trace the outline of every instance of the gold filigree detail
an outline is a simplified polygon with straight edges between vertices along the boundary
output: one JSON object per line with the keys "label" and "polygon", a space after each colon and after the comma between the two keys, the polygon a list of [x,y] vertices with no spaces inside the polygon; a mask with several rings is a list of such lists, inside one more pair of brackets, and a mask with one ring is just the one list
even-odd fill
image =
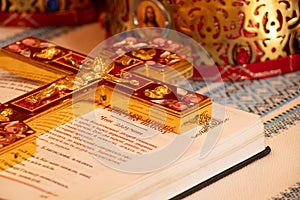
{"label": "gold filigree detail", "polygon": [[125,66],[128,66],[136,61],[137,60],[127,55],[123,55],[117,60],[115,60],[115,62],[121,64]]}
{"label": "gold filigree detail", "polygon": [[71,64],[81,69],[79,71],[76,75],[67,76],[53,83],[47,87],[33,94],[26,97],[25,100],[28,104],[35,105],[44,102],[51,103],[52,98],[60,97],[71,92],[76,90],[86,85],[92,81],[99,79],[105,79],[117,82],[128,83],[133,85],[140,84],[133,80],[124,80],[113,76],[108,74],[114,67],[113,63],[106,68],[101,58],[98,57],[93,60],[89,59],[84,60],[83,62],[79,62],[75,60],[72,56],[67,56],[63,59]]}
{"label": "gold filigree detail", "polygon": [[0,122],[6,122],[11,120],[9,118],[2,115],[0,115]]}
{"label": "gold filigree detail", "polygon": [[14,112],[12,108],[4,108],[0,113],[0,121],[3,121],[1,122],[6,121],[10,121],[10,118],[9,117],[14,114]]}
{"label": "gold filigree detail", "polygon": [[156,50],[154,49],[145,50],[141,49],[137,49],[139,50],[134,50],[130,53],[134,56],[143,60],[149,60],[154,58],[152,57],[156,55]]}
{"label": "gold filigree detail", "polygon": [[[204,1],[200,1],[185,0],[183,5],[178,8],[176,12],[178,17],[177,26],[181,32],[183,32],[192,37],[203,45],[213,58],[215,62],[221,65],[226,64],[241,64],[238,58],[237,44],[244,47],[244,53],[248,52],[249,59],[246,59],[248,63],[254,62],[258,60],[263,61],[276,58],[287,55],[287,53],[294,53],[292,46],[295,31],[290,27],[295,27],[296,23],[299,23],[299,1],[289,0],[276,1],[262,0],[256,1],[252,0]],[[229,61],[223,61],[225,56]]]}
{"label": "gold filigree detail", "polygon": [[73,76],[68,76],[64,78],[63,78],[47,87],[43,89],[36,93],[26,97],[25,100],[28,103],[32,105],[34,105],[40,103],[45,100],[50,99],[55,96],[60,94],[63,91],[73,91],[74,87],[75,77]]}
{"label": "gold filigree detail", "polygon": [[110,74],[106,73],[108,74],[104,74],[102,77],[102,79],[112,82],[117,83],[122,83],[129,84],[135,86],[139,86],[140,84],[140,82],[138,80],[134,79],[129,79],[129,77],[125,77],[119,78]]}
{"label": "gold filigree detail", "polygon": [[1,111],[0,115],[1,113],[1,115],[6,117],[10,116],[14,113],[12,108],[6,108],[2,111]]}
{"label": "gold filigree detail", "polygon": [[73,66],[79,69],[81,67],[81,63],[77,62],[72,56],[71,54],[70,56],[66,56],[65,55],[64,60],[69,63]]}
{"label": "gold filigree detail", "polygon": [[57,48],[53,47],[48,47],[48,48],[41,50],[41,52],[34,53],[34,55],[32,56],[40,58],[47,59],[51,60],[52,58],[62,52],[61,51],[61,50]]}
{"label": "gold filigree detail", "polygon": [[171,92],[171,90],[167,87],[169,86],[163,85],[159,86],[158,86],[151,90],[150,89],[146,89],[144,92],[144,95],[150,98],[161,99],[163,99],[165,95],[170,94]]}
{"label": "gold filigree detail", "polygon": [[119,79],[115,81],[118,83],[127,83],[134,86],[139,86],[139,84],[140,84],[138,80],[132,79],[134,80],[124,79]]}
{"label": "gold filigree detail", "polygon": [[211,115],[207,112],[209,111],[206,111],[202,113],[199,115],[198,123],[199,125],[203,124],[208,123],[211,118]]}

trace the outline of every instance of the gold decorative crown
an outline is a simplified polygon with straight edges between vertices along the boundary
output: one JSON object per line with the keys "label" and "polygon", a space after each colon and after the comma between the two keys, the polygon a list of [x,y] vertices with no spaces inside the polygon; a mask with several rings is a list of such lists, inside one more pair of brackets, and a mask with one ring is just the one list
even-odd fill
{"label": "gold decorative crown", "polygon": [[209,51],[215,62],[221,65],[232,64],[244,64],[275,59],[286,56],[295,52],[294,45],[297,34],[295,27],[299,22],[299,0],[256,0],[229,0],[221,1],[199,1],[192,3],[192,1],[185,1],[184,6],[179,7],[177,11],[176,26],[179,30],[189,35],[199,42],[205,48]]}
{"label": "gold decorative crown", "polygon": [[111,34],[115,34],[121,31],[127,30],[132,28],[141,27],[141,23],[138,19],[139,13],[142,9],[141,4],[156,7],[156,18],[159,14],[164,21],[162,27],[175,29],[192,37],[207,50],[217,65],[240,65],[276,59],[282,57],[295,53],[295,47],[299,37],[296,28],[300,22],[300,14],[299,12],[300,4],[299,0],[204,0],[135,0],[112,0],[110,6],[112,7],[106,17],[107,21],[107,28]]}

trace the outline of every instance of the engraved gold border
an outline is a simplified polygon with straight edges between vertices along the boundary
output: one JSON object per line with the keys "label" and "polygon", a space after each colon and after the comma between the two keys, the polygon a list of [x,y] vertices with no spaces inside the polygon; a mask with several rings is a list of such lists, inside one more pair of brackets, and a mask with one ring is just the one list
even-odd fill
{"label": "engraved gold border", "polygon": [[70,64],[67,64],[63,62],[59,61],[59,60],[71,55],[71,56],[74,55],[78,57],[83,58],[82,60],[85,60],[87,57],[80,54],[75,53],[71,51],[71,52],[68,53],[64,55],[53,60],[51,61],[54,63],[56,63],[73,69],[79,70],[79,69]]}
{"label": "engraved gold border", "polygon": [[[106,80],[108,82],[115,84],[115,87],[113,88],[120,86],[118,87],[122,87],[133,90],[138,90],[142,88],[146,85],[151,84],[149,83],[154,83],[154,81],[152,80],[139,75],[133,72],[128,72],[131,73],[135,76],[139,78],[147,81],[148,82],[144,85],[142,85],[138,87],[131,87],[128,85],[124,83],[117,83],[112,81]],[[126,70],[125,72],[127,72]]]}
{"label": "engraved gold border", "polygon": [[32,93],[31,92],[27,93],[26,94],[23,98],[19,98],[12,102],[10,103],[15,106],[31,112],[37,111],[38,110],[44,107],[48,106],[54,102],[56,102],[64,98],[72,93],[74,91],[64,94],[64,95],[59,97],[52,100],[51,101],[39,106],[34,107],[36,108],[30,109],[25,107],[18,104],[16,103],[20,102],[29,96],[32,95],[39,93],[42,90],[48,87],[52,84],[58,81],[67,77],[68,76],[64,76],[64,77],[58,79],[52,82],[42,86],[36,89],[36,91]]}
{"label": "engraved gold border", "polygon": [[[10,103],[13,105],[28,111],[33,112],[38,110],[44,107],[49,106],[49,104],[54,103],[52,102],[56,102],[71,94],[71,93],[72,92],[68,93],[62,96],[52,100],[51,102],[43,104],[43,105],[38,106],[33,109],[30,109],[22,106],[16,103],[19,102],[25,99],[27,96],[23,98],[17,100],[17,101]],[[39,92],[39,91],[36,92],[32,94],[35,94]]]}

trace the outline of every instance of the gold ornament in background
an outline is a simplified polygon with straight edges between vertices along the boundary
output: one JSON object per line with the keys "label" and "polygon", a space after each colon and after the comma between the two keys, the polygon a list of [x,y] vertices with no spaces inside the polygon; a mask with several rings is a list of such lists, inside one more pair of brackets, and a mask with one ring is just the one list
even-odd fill
{"label": "gold ornament in background", "polygon": [[[108,11],[102,14],[104,19],[106,28],[110,30],[108,31],[113,34],[120,33],[129,29],[133,28],[132,22],[130,19],[130,14],[130,10],[128,9],[127,0],[106,0],[108,6],[109,5],[110,5]],[[123,19],[127,16],[129,17],[128,19]]]}
{"label": "gold ornament in background", "polygon": [[114,0],[108,1],[109,9],[105,16],[106,25],[107,31],[113,35],[131,29],[138,28],[135,17],[136,13],[135,7],[140,3],[149,1],[150,4],[162,5],[161,12],[166,12],[170,17],[170,28],[175,29],[190,36],[206,49],[217,65],[240,65],[276,59],[282,57],[295,53],[294,47],[297,33],[296,28],[300,23],[299,0],[214,0],[181,0],[174,3],[176,1],[162,0]]}
{"label": "gold ornament in background", "polygon": [[[31,4],[33,4],[35,0],[9,0],[9,2],[11,5],[9,8],[9,12],[24,12],[28,11],[30,12],[34,12],[35,10],[34,6]],[[1,3],[6,4],[6,1],[4,0],[1,1],[3,2]]]}
{"label": "gold ornament in background", "polygon": [[[250,0],[202,1],[195,2],[186,0],[183,6],[179,7],[177,12],[178,18],[176,22],[180,31],[189,35],[199,42],[210,54],[218,65],[231,64],[242,64],[251,63],[257,61],[263,61],[270,60],[285,56],[289,53],[294,53],[293,47],[293,43],[296,32],[293,28],[299,21],[299,0]],[[246,63],[240,63],[237,57],[242,50],[246,56],[250,57],[244,61]],[[228,63],[224,62],[224,57],[228,58]],[[199,23],[203,26],[199,30]]]}

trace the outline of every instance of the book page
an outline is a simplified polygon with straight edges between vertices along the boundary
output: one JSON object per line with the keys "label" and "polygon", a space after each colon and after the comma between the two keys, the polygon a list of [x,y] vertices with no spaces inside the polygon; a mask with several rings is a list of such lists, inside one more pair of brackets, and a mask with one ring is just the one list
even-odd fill
{"label": "book page", "polygon": [[0,69],[0,94],[1,92],[0,99],[0,103],[4,103],[28,92],[40,86],[40,83],[18,76],[6,71]]}

